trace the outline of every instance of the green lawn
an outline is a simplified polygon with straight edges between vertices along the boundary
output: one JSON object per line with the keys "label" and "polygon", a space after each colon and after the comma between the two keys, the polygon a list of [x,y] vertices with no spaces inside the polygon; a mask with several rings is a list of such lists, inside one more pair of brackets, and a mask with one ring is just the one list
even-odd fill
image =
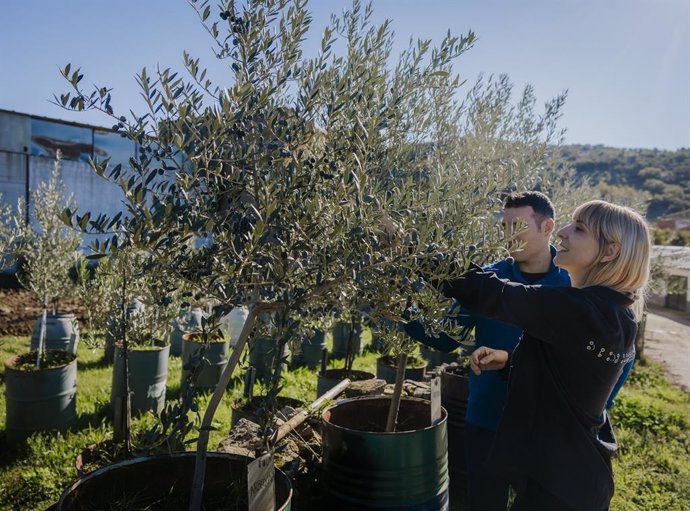
{"label": "green lawn", "polygon": [[[616,511],[678,511],[690,509],[690,395],[670,386],[658,365],[642,361],[636,364],[630,380],[623,389],[614,410],[613,417],[621,449],[614,466],[617,485],[617,491],[611,510]],[[20,510],[43,509],[56,500],[62,489],[76,477],[75,458],[84,447],[107,438],[113,433],[108,417],[112,366],[100,363],[102,350],[93,350],[81,344],[79,352],[78,393],[78,424],[76,429],[64,436],[38,435],[31,438],[26,447],[20,450],[8,450],[4,437],[5,410],[4,381],[4,363],[0,369],[0,510]],[[315,397],[316,381],[315,371],[302,368],[286,374],[283,395],[310,401]],[[241,394],[240,381],[236,379],[232,390],[228,391],[216,415],[210,446],[214,448],[229,429],[230,417],[230,402]],[[3,360],[26,349],[29,341],[26,337],[6,337],[0,340],[0,356]],[[180,359],[170,359],[167,394],[177,396],[179,391]],[[377,354],[369,353],[355,361],[355,368],[374,371]],[[151,416],[134,420],[134,430],[141,431],[155,419]]]}

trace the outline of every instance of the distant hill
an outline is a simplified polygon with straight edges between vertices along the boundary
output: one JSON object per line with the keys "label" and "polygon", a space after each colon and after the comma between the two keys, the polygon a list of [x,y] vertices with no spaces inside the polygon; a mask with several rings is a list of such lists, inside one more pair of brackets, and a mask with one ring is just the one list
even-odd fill
{"label": "distant hill", "polygon": [[568,166],[573,167],[579,177],[588,177],[593,185],[601,181],[615,187],[629,187],[648,192],[651,197],[648,210],[648,217],[654,219],[665,215],[690,209],[690,148],[685,148],[674,151],[667,151],[655,149],[624,149],[608,147],[601,145],[566,145],[561,147],[562,158]]}

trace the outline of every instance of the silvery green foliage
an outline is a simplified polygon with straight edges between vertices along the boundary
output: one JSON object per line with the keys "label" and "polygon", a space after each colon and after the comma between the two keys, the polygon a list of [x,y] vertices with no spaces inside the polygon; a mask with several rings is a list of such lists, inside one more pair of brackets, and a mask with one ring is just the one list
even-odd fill
{"label": "silvery green foliage", "polygon": [[9,204],[3,204],[0,200],[0,270],[13,265],[13,258],[14,246],[18,232],[17,226],[15,221],[16,219],[12,214],[12,210]]}
{"label": "silvery green foliage", "polygon": [[110,257],[100,259],[96,273],[101,282],[101,289],[103,293],[103,309],[109,312],[108,320],[105,325],[109,336],[117,342],[121,341],[125,330],[130,347],[142,347],[160,345],[167,342],[170,331],[179,312],[180,298],[176,285],[163,273],[154,271],[155,262],[143,251],[129,247],[118,247]]}
{"label": "silvery green foliage", "polygon": [[[226,0],[215,7],[207,0],[189,2],[213,40],[215,57],[227,63],[227,82],[213,83],[199,58],[184,52],[184,71],[143,69],[137,78],[148,111],[123,115],[116,111],[110,89],[99,86],[89,93],[82,88],[83,73],[67,65],[62,71],[72,90],[54,98],[59,105],[76,110],[96,109],[113,118],[113,129],[137,143],[138,153],[127,168],[93,160],[94,171],[120,184],[127,208],[126,214],[109,218],[97,213],[65,211],[65,219],[84,230],[125,233],[93,246],[96,256],[127,245],[146,252],[151,263],[150,272],[184,281],[183,287],[201,290],[219,304],[249,306],[249,326],[259,311],[273,313],[272,336],[283,343],[296,328],[310,328],[336,310],[348,313],[364,308],[372,321],[384,326],[383,319],[400,313],[411,297],[421,308],[424,322],[438,328],[449,304],[429,284],[436,279],[459,275],[469,264],[468,245],[478,244],[472,254],[478,261],[505,254],[505,245],[493,217],[501,208],[501,193],[523,186],[540,168],[546,146],[554,137],[562,96],[548,104],[543,114],[536,114],[530,88],[515,107],[510,100],[511,84],[503,78],[473,87],[463,102],[457,99],[462,82],[455,67],[460,56],[474,44],[474,33],[459,37],[447,33],[435,47],[431,41],[413,41],[397,59],[391,55],[393,34],[389,20],[376,27],[371,22],[372,7],[355,0],[351,9],[331,20],[323,35],[319,55],[307,60],[300,49],[312,22],[304,0]],[[199,452],[204,453],[212,414],[220,399],[216,391],[200,431]],[[396,328],[385,331],[395,351],[404,354],[412,347]],[[199,506],[204,470],[197,470],[191,507]]]}
{"label": "silvery green foliage", "polygon": [[51,304],[55,307],[58,299],[72,294],[74,285],[70,278],[75,252],[80,248],[81,234],[67,227],[60,218],[64,209],[75,207],[71,194],[67,195],[60,174],[60,154],[58,153],[50,181],[40,183],[32,197],[31,222],[25,222],[24,205],[20,200],[15,222],[20,226],[16,254],[21,258],[22,262],[18,277],[23,286],[33,292],[44,305]]}

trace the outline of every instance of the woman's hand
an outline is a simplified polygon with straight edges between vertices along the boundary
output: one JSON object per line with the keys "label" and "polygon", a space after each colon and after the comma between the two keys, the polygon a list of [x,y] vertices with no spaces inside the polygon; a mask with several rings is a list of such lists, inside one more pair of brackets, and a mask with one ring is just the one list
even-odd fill
{"label": "woman's hand", "polygon": [[491,370],[498,370],[503,369],[508,361],[509,357],[508,351],[489,348],[483,346],[474,351],[471,356],[471,368],[475,375],[480,375],[482,371]]}

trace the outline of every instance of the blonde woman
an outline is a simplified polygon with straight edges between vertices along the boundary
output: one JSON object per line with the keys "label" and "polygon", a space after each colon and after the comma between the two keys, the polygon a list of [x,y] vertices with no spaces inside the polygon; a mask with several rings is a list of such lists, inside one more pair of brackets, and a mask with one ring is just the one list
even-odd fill
{"label": "blonde woman", "polygon": [[471,366],[476,375],[491,370],[509,371],[509,387],[507,399],[490,454],[483,469],[507,477],[518,494],[511,511],[600,511],[607,510],[614,491],[614,485],[610,459],[617,446],[605,409],[607,400],[625,365],[633,358],[637,319],[643,308],[643,293],[649,274],[650,240],[648,228],[643,218],[632,210],[602,201],[590,201],[578,207],[571,223],[556,233],[561,243],[553,263],[569,272],[573,287],[546,287],[525,285],[498,279],[495,275],[476,268],[459,278],[441,283],[444,294],[458,300],[472,312],[511,324],[525,331],[514,353],[482,347],[472,354]]}

